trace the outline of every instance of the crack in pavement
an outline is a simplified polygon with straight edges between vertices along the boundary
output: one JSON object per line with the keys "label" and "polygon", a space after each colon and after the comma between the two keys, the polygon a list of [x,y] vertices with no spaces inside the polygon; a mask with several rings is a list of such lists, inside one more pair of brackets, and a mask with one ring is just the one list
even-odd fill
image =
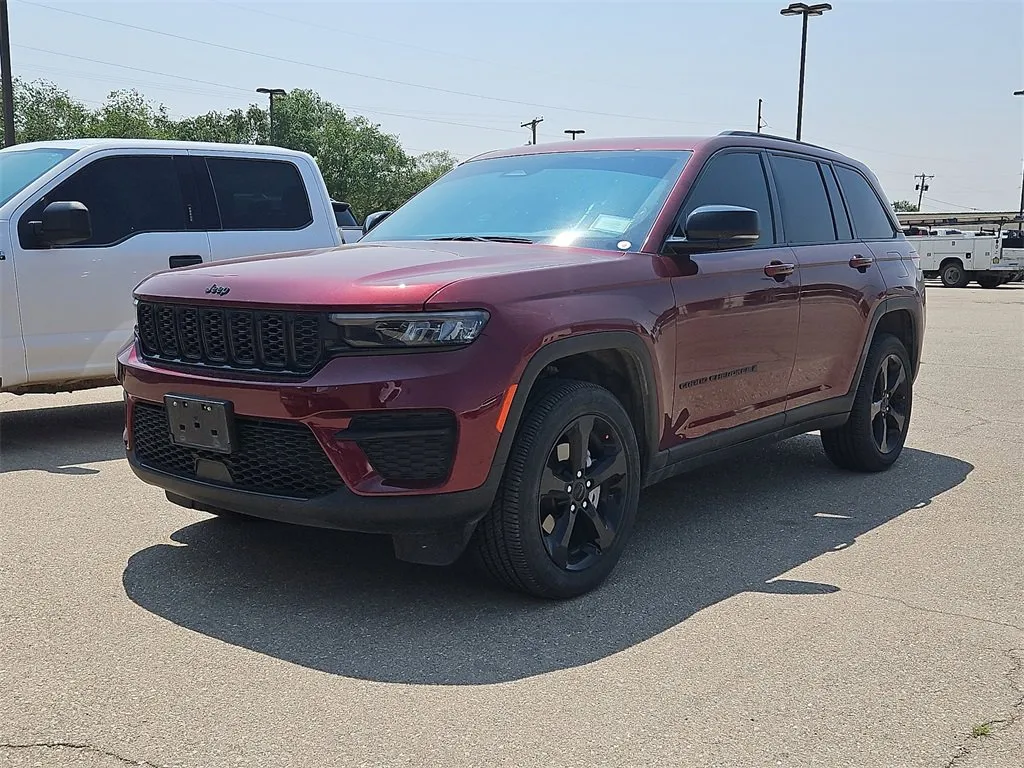
{"label": "crack in pavement", "polygon": [[972,736],[960,744],[951,758],[946,764],[945,768],[953,768],[980,747],[980,739],[989,738],[1012,727],[1024,717],[1024,689],[1022,681],[1024,677],[1024,648],[1012,648],[1002,652],[1010,661],[1010,667],[1004,676],[1008,682],[1011,690],[1016,694],[1016,699],[1010,704],[1010,712],[1008,716],[986,720],[977,727],[989,729],[988,734],[984,736]]}
{"label": "crack in pavement", "polygon": [[1024,633],[1024,627],[1019,626],[1011,623],[965,614],[940,610],[917,605],[897,597],[882,595],[850,589],[842,589],[843,592],[900,604],[909,609],[948,617],[973,621],[1013,629]]}
{"label": "crack in pavement", "polygon": [[164,768],[163,766],[143,760],[134,760],[104,749],[89,744],[79,743],[54,741],[56,742],[34,742],[24,743],[0,742],[0,749],[19,750],[42,749],[67,750],[86,752],[111,758],[127,765],[154,768]]}

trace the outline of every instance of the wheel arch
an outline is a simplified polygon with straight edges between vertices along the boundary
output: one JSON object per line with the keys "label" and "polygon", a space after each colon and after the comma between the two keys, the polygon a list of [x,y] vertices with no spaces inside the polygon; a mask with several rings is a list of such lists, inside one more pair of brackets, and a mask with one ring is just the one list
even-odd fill
{"label": "wheel arch", "polygon": [[874,340],[881,333],[890,333],[898,337],[906,348],[911,361],[912,375],[915,380],[919,370],[923,339],[923,318],[920,314],[920,302],[914,299],[903,297],[891,297],[882,301],[874,312],[865,343],[861,351],[859,363],[847,397],[852,400],[861,379]]}
{"label": "wheel arch", "polygon": [[529,360],[517,384],[501,436],[491,473],[502,471],[529,402],[544,390],[544,379],[555,377],[589,381],[609,389],[623,405],[633,422],[641,457],[641,470],[645,473],[658,449],[660,414],[659,394],[654,364],[646,342],[637,334],[625,331],[596,331],[558,340],[542,346]]}

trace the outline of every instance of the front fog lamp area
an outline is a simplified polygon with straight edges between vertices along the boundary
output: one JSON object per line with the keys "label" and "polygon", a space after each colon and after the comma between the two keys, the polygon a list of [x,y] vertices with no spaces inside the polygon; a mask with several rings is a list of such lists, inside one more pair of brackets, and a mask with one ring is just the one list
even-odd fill
{"label": "front fog lamp area", "polygon": [[328,319],[340,329],[341,341],[353,348],[367,349],[380,348],[422,348],[468,345],[479,336],[489,317],[487,312],[481,310],[438,313],[391,314],[331,314]]}

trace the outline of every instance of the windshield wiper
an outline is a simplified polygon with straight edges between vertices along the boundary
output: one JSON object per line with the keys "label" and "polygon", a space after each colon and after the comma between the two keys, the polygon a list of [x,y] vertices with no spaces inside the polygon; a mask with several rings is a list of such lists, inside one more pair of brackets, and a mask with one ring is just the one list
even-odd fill
{"label": "windshield wiper", "polygon": [[498,242],[531,244],[535,241],[527,238],[511,236],[502,236],[498,235],[492,236],[467,235],[465,236],[448,236],[431,238],[431,240],[438,241],[469,241]]}

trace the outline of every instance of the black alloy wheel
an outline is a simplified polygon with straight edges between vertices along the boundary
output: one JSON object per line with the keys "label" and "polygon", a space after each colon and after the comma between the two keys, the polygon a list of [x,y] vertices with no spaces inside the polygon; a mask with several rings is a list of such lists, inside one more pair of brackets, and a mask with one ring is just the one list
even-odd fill
{"label": "black alloy wheel", "polygon": [[871,405],[871,426],[876,448],[883,454],[888,454],[902,446],[905,431],[907,426],[910,382],[905,366],[899,355],[894,353],[888,355],[882,362],[874,383]]}
{"label": "black alloy wheel", "polygon": [[614,543],[622,520],[627,472],[626,459],[620,438],[611,424],[597,415],[585,415],[574,420],[555,441],[542,474],[539,498],[539,523],[545,548],[555,565],[567,571],[580,571],[591,567]]}

